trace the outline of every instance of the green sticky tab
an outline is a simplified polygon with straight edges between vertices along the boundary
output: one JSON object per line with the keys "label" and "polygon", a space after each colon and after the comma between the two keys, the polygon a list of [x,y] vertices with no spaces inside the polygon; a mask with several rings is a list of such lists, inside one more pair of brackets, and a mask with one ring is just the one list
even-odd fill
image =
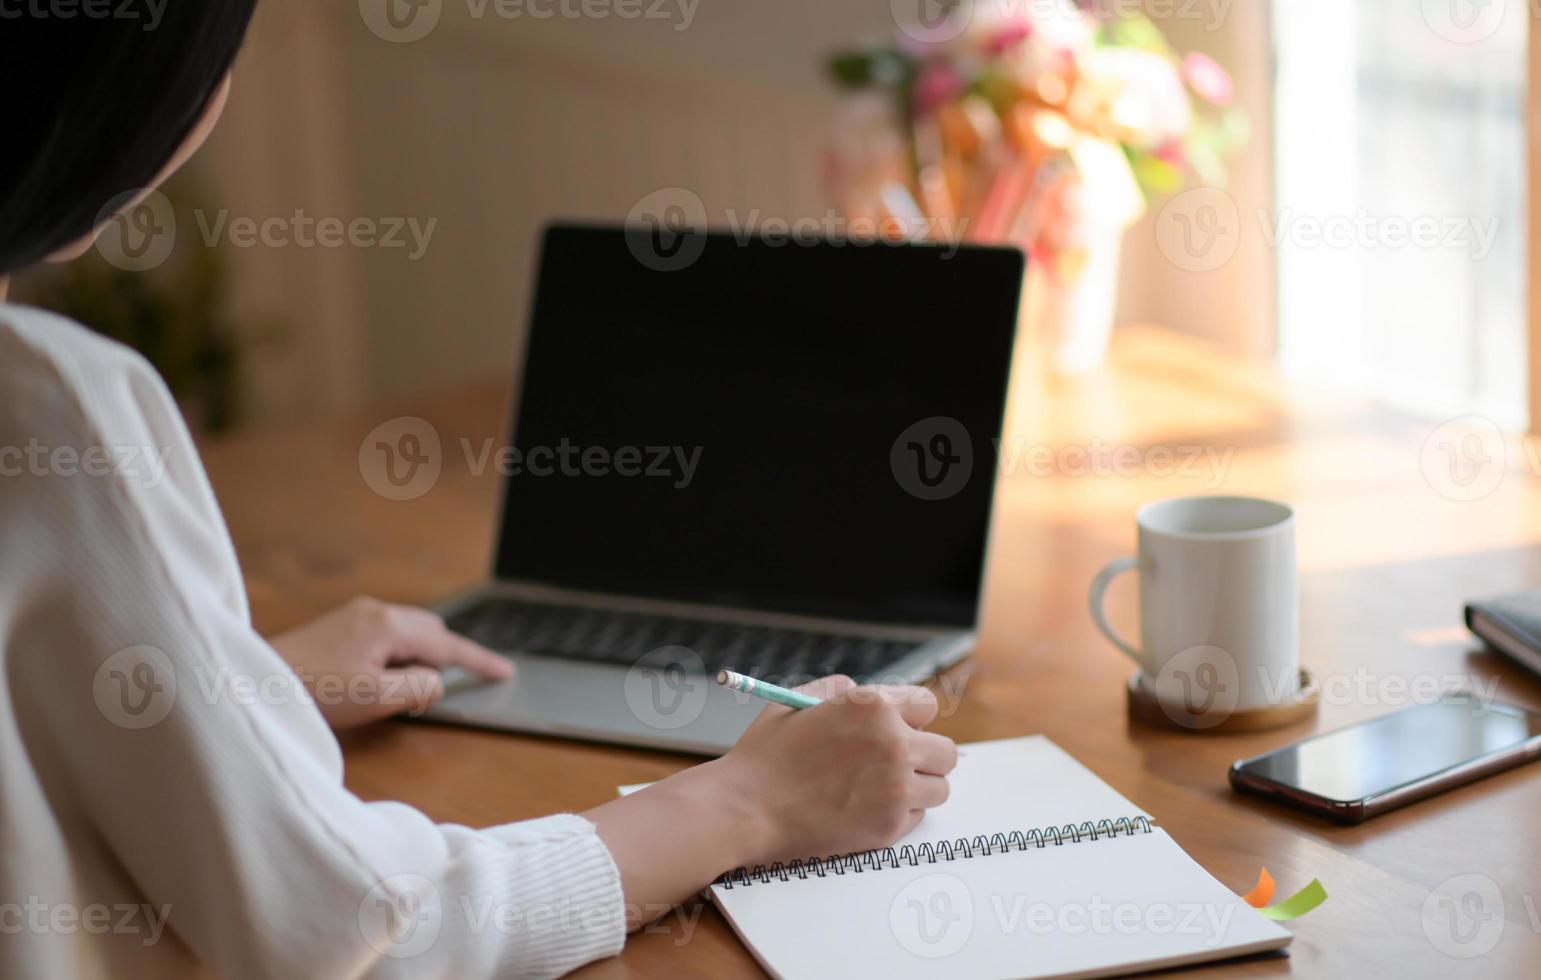
{"label": "green sticky tab", "polygon": [[1318,879],[1313,879],[1310,883],[1294,895],[1279,903],[1260,909],[1260,914],[1269,919],[1282,921],[1293,920],[1313,910],[1325,902],[1329,895]]}

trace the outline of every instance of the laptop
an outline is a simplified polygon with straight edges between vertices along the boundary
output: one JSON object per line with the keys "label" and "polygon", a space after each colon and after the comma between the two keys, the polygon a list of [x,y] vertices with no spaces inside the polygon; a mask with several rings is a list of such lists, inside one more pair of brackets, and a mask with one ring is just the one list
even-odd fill
{"label": "laptop", "polygon": [[545,230],[510,440],[494,460],[505,490],[491,579],[437,607],[452,629],[516,661],[516,679],[491,685],[447,677],[448,694],[428,715],[438,721],[707,754],[727,751],[763,705],[714,683],[725,668],[788,686],[836,672],[875,684],[919,682],[968,655],[977,629],[1001,434],[1025,259],[1016,249],[759,238],[735,234],[560,225]]}

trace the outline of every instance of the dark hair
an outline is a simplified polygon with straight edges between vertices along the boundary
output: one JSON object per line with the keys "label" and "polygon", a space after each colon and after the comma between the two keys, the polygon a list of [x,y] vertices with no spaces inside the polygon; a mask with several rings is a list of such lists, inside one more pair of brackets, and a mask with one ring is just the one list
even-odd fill
{"label": "dark hair", "polygon": [[63,5],[19,4],[0,16],[0,92],[6,93],[0,115],[0,275],[24,268],[87,234],[98,224],[104,207],[122,194],[148,185],[171,159],[201,117],[235,59],[258,0],[114,0],[102,5],[72,5],[66,18]]}

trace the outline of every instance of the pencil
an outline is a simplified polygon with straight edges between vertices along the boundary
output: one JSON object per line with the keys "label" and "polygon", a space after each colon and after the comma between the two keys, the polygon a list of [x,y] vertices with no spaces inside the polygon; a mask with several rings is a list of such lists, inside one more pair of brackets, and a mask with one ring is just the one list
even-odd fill
{"label": "pencil", "polygon": [[717,676],[717,683],[732,690],[760,698],[767,701],[800,710],[813,707],[823,703],[820,699],[729,670],[721,670]]}

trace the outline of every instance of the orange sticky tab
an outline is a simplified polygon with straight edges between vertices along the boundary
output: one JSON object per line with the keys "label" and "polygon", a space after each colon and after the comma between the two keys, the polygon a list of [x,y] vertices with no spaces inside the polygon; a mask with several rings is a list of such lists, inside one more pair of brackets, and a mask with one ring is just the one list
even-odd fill
{"label": "orange sticky tab", "polygon": [[1257,884],[1254,889],[1242,898],[1253,908],[1264,908],[1272,899],[1276,890],[1276,883],[1266,867],[1261,869]]}

